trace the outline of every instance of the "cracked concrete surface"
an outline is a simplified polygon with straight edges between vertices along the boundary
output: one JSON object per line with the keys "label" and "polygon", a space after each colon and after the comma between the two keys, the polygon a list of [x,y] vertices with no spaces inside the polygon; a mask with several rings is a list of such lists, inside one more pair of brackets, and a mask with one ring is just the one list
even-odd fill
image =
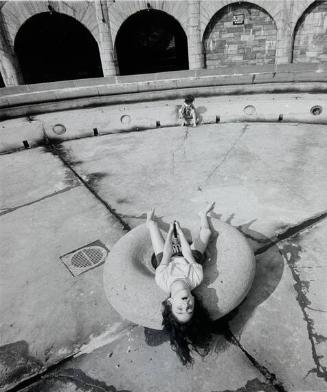
{"label": "cracked concrete surface", "polygon": [[294,283],[294,287],[297,293],[297,300],[302,311],[304,319],[307,325],[308,337],[310,341],[312,350],[312,357],[314,361],[313,369],[309,369],[308,374],[314,373],[327,383],[327,358],[325,357],[327,350],[327,315],[326,302],[327,288],[326,284],[327,268],[323,262],[324,256],[326,252],[324,248],[327,229],[327,222],[325,221],[305,233],[300,233],[286,241],[283,247],[283,252],[293,276]]}
{"label": "cracked concrete surface", "polygon": [[[325,259],[327,177],[325,148],[327,137],[323,125],[242,123],[210,125],[193,128],[169,128],[69,141],[50,148],[39,148],[1,156],[1,182],[6,185],[1,192],[1,243],[3,259],[0,265],[1,278],[1,317],[0,384],[5,391],[17,384],[16,390],[37,391],[153,391],[187,390],[216,391],[327,391],[326,369],[327,327],[325,298],[327,293],[327,267]],[[228,322],[224,334],[215,336],[211,353],[203,360],[197,357],[193,369],[183,368],[170,348],[166,338],[132,326],[118,315],[106,301],[102,285],[102,270],[101,266],[76,278],[72,277],[60,262],[59,256],[98,239],[112,246],[130,228],[144,222],[146,209],[156,206],[160,224],[165,229],[173,218],[179,219],[189,238],[195,234],[198,224],[196,213],[208,199],[216,202],[214,216],[238,227],[248,239],[256,253],[257,273],[253,286],[247,298]]]}

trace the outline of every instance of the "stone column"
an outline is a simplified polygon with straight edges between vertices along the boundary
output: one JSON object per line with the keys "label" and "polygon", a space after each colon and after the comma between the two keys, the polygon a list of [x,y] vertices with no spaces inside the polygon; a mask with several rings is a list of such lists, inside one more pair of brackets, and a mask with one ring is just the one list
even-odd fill
{"label": "stone column", "polygon": [[275,64],[286,64],[292,61],[293,38],[294,24],[293,20],[294,6],[294,2],[293,1],[286,3],[284,2],[280,8],[280,11],[278,15],[277,28],[276,56]]}
{"label": "stone column", "polygon": [[292,29],[294,28],[292,25],[292,28],[284,28],[277,31],[276,55],[275,63],[277,64],[284,64],[291,63],[292,59],[293,42]]}
{"label": "stone column", "polygon": [[6,87],[15,86],[16,86],[23,83],[22,77],[18,69],[19,69],[18,63],[14,57],[11,54],[4,52],[2,48],[0,48],[0,70],[2,78]]}
{"label": "stone column", "polygon": [[108,6],[109,1],[105,0],[97,0],[95,3],[96,17],[99,30],[99,46],[103,72],[104,76],[109,76],[116,75],[116,71],[114,54],[114,50],[111,33]]}
{"label": "stone column", "polygon": [[188,51],[189,65],[189,69],[202,69],[204,66],[204,62],[202,44],[201,38],[200,23],[200,0],[188,0]]}
{"label": "stone column", "polygon": [[6,24],[2,14],[0,10],[0,70],[4,83],[6,87],[20,85],[18,84],[23,84],[23,80],[19,65],[18,60],[14,52],[14,49],[10,42]]}

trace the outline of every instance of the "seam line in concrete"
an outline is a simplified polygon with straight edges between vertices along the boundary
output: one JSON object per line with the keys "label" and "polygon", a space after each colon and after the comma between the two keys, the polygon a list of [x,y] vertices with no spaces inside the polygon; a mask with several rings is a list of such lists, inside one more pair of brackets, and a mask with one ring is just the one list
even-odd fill
{"label": "seam line in concrete", "polygon": [[47,373],[54,370],[63,364],[74,358],[74,354],[72,354],[62,359],[58,362],[48,367],[43,369],[44,370],[40,372],[19,382],[18,384],[13,387],[6,390],[6,392],[18,392],[32,386],[38,382],[43,379],[46,374]]}
{"label": "seam line in concrete", "polygon": [[323,220],[327,218],[327,212],[324,212],[320,214],[307,219],[299,224],[295,225],[288,228],[283,232],[279,234],[272,240],[266,245],[260,248],[255,251],[255,255],[258,255],[263,253],[269,249],[273,246],[284,240],[293,236],[313,226]]}
{"label": "seam line in concrete", "polygon": [[[62,151],[53,144],[46,146],[46,147],[51,153],[55,155],[61,160],[65,167],[67,167],[79,180],[83,184],[87,190],[91,192],[94,197],[99,201],[122,226],[124,231],[130,231],[131,227],[122,218],[107,202],[100,197],[97,193],[73,168],[70,164],[64,157],[64,152]],[[62,144],[60,149],[63,149]]]}
{"label": "seam line in concrete", "polygon": [[247,124],[243,125],[241,132],[238,136],[236,140],[233,142],[231,146],[220,161],[211,171],[207,177],[205,181],[205,184],[207,184],[209,180],[217,171],[221,166],[227,159],[233,150],[245,133],[249,125],[249,124],[245,123]]}
{"label": "seam line in concrete", "polygon": [[[316,351],[315,338],[319,336],[314,331],[314,322],[309,316],[306,310],[307,306],[310,302],[307,297],[305,291],[305,285],[302,281],[296,267],[290,258],[281,250],[280,251],[284,257],[290,270],[295,283],[294,288],[297,294],[297,298],[296,299],[302,312],[304,321],[305,321],[309,340],[311,345],[312,357],[316,367],[307,373],[316,373],[317,377],[324,379],[327,383],[327,368],[320,363],[320,357]],[[297,225],[290,227],[282,233],[278,234],[275,241],[269,243],[255,252],[256,255],[263,253],[271,247],[283,241],[291,238],[312,227],[321,221],[325,220],[327,216],[327,212],[326,212],[310,218]]]}
{"label": "seam line in concrete", "polygon": [[302,312],[304,321],[305,321],[309,340],[311,345],[312,357],[315,364],[316,368],[309,371],[308,373],[315,373],[318,377],[324,379],[327,383],[327,368],[323,366],[320,362],[320,357],[317,352],[315,342],[315,337],[318,337],[314,330],[314,322],[309,316],[306,310],[307,304],[310,303],[306,295],[305,290],[305,286],[302,281],[295,265],[292,263],[290,257],[289,259],[286,254],[284,256],[286,260],[294,281],[295,281],[294,288],[297,294],[297,301],[299,305]]}
{"label": "seam line in concrete", "polygon": [[[52,374],[56,371],[59,371],[61,366],[70,361],[75,359],[81,355],[83,355],[86,353],[81,353],[78,351],[73,353],[53,364],[47,367],[43,367],[40,372],[20,381],[17,385],[5,391],[8,392],[16,392],[23,391],[27,388],[32,386],[43,380],[54,378],[57,378],[61,376],[60,374]],[[129,326],[121,331],[122,332],[130,331],[136,327],[136,325],[132,325],[132,327]],[[105,346],[112,342],[107,342],[100,346],[95,348],[95,350]],[[114,341],[121,338],[121,336],[119,336],[114,339]],[[67,377],[66,375],[62,377]],[[100,387],[95,385],[93,386]]]}
{"label": "seam line in concrete", "polygon": [[4,209],[4,211],[0,212],[0,216],[5,215],[14,211],[21,208],[29,206],[49,198],[53,197],[71,190],[76,188],[80,186],[80,184],[77,184],[77,185],[64,188],[58,191],[56,191],[52,193],[30,202],[14,207],[9,207],[11,208]]}
{"label": "seam line in concrete", "polygon": [[242,345],[239,341],[230,330],[228,332],[230,341],[241,350],[252,364],[266,379],[278,392],[286,392],[286,390],[282,383],[278,380],[275,374],[270,372],[266,367],[262,365],[250,354],[247,351]]}

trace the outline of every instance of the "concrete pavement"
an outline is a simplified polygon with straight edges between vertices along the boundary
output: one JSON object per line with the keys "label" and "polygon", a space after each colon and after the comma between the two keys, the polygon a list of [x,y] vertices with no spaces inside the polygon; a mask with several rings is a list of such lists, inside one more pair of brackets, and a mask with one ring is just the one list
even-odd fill
{"label": "concrete pavement", "polygon": [[[25,390],[56,391],[90,390],[129,391],[175,390],[214,391],[327,391],[326,336],[326,308],[325,304],[327,281],[324,240],[326,231],[327,159],[325,152],[327,137],[324,126],[304,124],[231,123],[202,126],[195,128],[169,128],[102,136],[65,142],[52,148],[38,148],[0,156],[2,183],[6,184],[1,193],[1,242],[2,246],[1,279],[1,333],[0,380],[4,390],[40,372],[45,372],[42,379],[34,378]],[[187,369],[181,366],[165,338],[120,318],[107,302],[103,291],[101,266],[74,278],[60,262],[59,256],[96,240],[113,245],[128,229],[144,222],[146,209],[155,205],[163,229],[174,219],[178,219],[190,237],[195,235],[198,225],[197,211],[210,199],[217,203],[211,219],[221,219],[238,227],[247,236],[257,255],[257,274],[251,293],[228,324],[229,341],[220,334],[215,340],[211,353],[203,360],[197,357],[193,368]],[[66,357],[66,362],[58,365]]]}

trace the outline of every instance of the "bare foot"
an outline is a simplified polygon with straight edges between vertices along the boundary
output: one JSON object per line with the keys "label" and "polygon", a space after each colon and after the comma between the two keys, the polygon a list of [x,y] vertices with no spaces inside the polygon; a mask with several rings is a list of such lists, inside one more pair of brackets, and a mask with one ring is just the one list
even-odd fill
{"label": "bare foot", "polygon": [[150,224],[155,222],[155,209],[153,208],[147,212],[147,216],[146,225],[149,226]]}
{"label": "bare foot", "polygon": [[215,202],[212,202],[210,203],[202,210],[198,213],[199,217],[208,215],[209,212],[213,210],[215,206]]}

